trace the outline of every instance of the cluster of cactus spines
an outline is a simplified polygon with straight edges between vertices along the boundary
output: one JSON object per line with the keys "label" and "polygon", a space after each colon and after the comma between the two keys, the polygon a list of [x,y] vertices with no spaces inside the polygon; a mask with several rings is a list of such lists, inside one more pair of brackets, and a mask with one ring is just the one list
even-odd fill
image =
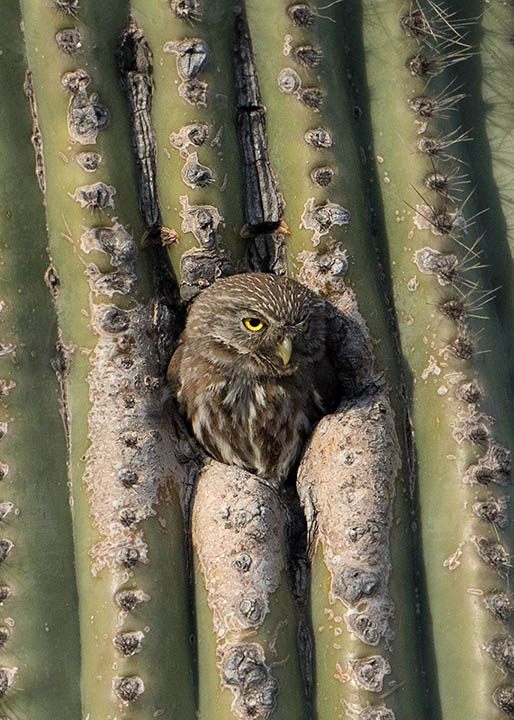
{"label": "cluster of cactus spines", "polygon": [[[509,633],[491,608],[507,599],[510,556],[505,530],[505,489],[511,468],[510,451],[499,442],[495,420],[505,440],[513,426],[512,413],[493,388],[499,374],[508,385],[508,373],[498,341],[485,356],[480,345],[499,334],[494,304],[480,255],[481,227],[480,210],[476,209],[473,188],[476,179],[468,175],[465,148],[472,136],[461,123],[459,70],[472,52],[466,34],[469,22],[433,1],[408,3],[366,2],[364,6],[364,35],[371,100],[370,107],[380,191],[402,349],[411,378],[412,417],[418,463],[419,507],[429,609],[432,617],[437,681],[443,717],[503,717],[512,715],[512,703],[507,698],[511,690],[487,655],[487,648],[497,648],[495,638]],[[477,323],[486,310],[489,318],[482,335]],[[384,77],[396,77],[395,87],[381,85]],[[480,672],[480,684],[470,679]]]}

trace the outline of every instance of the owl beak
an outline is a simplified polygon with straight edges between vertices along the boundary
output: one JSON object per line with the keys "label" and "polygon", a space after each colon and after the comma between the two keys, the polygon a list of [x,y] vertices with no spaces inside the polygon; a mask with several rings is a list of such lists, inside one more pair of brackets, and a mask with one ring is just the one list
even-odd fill
{"label": "owl beak", "polygon": [[279,343],[276,349],[276,354],[282,359],[284,366],[288,365],[291,358],[292,352],[292,342],[290,338],[286,337]]}

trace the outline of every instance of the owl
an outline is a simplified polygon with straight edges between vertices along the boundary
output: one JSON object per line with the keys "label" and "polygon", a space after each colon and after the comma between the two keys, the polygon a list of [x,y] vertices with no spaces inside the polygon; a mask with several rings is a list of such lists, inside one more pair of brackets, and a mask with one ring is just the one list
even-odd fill
{"label": "owl", "polygon": [[188,419],[195,437],[211,456],[224,463],[238,466],[263,477],[279,480],[287,476],[315,422],[332,406],[336,390],[336,377],[327,355],[325,342],[326,326],[324,302],[304,286],[288,278],[262,273],[245,273],[219,279],[192,302],[183,332],[168,367],[168,377],[182,410]]}

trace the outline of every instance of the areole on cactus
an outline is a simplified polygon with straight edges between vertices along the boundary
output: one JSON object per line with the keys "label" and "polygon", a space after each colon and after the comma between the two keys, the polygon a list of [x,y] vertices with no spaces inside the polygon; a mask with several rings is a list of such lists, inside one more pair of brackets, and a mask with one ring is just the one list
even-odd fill
{"label": "areole on cactus", "polygon": [[[513,392],[512,191],[514,4],[503,0],[374,0],[297,3],[280,0],[7,0],[0,29],[1,142],[0,237],[0,715],[3,719],[110,718],[250,719],[457,720],[514,718],[509,482],[514,424]],[[191,300],[220,276],[249,270],[292,275],[327,301],[329,345],[341,380],[339,407],[318,423],[293,474],[282,485],[207,458],[193,438],[166,385],[166,369]]]}

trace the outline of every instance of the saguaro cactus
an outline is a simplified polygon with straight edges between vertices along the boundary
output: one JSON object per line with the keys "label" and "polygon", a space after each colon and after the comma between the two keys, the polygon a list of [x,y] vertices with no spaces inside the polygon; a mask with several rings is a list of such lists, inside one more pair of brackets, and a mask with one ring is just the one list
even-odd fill
{"label": "saguaro cactus", "polygon": [[[7,0],[0,35],[0,175],[0,715],[3,720],[74,718],[278,719],[453,720],[514,718],[514,641],[510,633],[512,532],[509,489],[514,431],[512,260],[512,78],[514,6],[502,0],[377,0],[295,3],[279,0]],[[219,277],[246,270],[293,275],[326,301],[329,349],[340,383],[336,411],[319,421],[294,472],[282,485],[206,458],[178,411],[166,383],[166,368],[191,299]]]}

